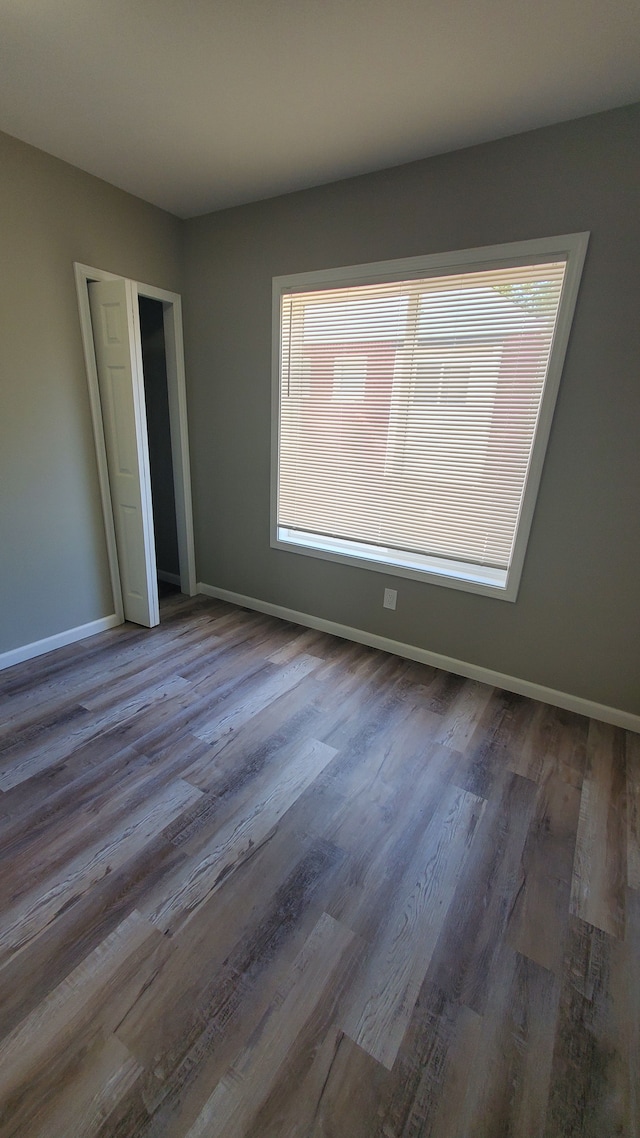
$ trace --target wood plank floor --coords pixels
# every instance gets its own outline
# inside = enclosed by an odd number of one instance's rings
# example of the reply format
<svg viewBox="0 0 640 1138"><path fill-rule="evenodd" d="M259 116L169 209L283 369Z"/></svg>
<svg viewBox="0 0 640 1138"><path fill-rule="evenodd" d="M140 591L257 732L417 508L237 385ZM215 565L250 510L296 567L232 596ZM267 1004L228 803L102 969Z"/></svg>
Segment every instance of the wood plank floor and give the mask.
<svg viewBox="0 0 640 1138"><path fill-rule="evenodd" d="M640 1138L640 738L585 718L221 602L173 595L163 600L160 628L149 631L127 625L0 674L0 1133L3 1138L403 1138Z"/></svg>

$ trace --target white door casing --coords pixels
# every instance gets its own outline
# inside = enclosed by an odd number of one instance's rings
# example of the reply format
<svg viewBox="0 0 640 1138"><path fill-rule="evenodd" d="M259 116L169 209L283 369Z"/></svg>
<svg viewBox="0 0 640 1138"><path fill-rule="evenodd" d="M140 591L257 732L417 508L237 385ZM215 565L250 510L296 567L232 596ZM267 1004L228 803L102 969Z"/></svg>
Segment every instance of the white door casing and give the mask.
<svg viewBox="0 0 640 1138"><path fill-rule="evenodd" d="M159 623L159 612L144 389L136 287L131 280L120 279L89 283L89 294L100 398L124 612L125 619L149 627Z"/></svg>

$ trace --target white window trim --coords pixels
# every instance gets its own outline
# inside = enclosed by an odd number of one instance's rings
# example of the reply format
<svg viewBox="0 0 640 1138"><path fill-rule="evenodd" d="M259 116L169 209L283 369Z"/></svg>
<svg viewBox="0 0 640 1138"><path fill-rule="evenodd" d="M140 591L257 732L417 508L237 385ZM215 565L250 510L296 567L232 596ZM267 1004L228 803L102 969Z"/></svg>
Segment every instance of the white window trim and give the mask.
<svg viewBox="0 0 640 1138"><path fill-rule="evenodd" d="M271 546L277 549L374 570L382 574L405 577L514 602L517 597L563 367L590 233L584 232L473 249L282 276L273 278L272 379ZM277 524L277 507L280 409L281 298L286 291L342 287L440 275L444 269L508 267L544 257L550 260L566 258L565 278L540 414L522 501L511 565L504 571L419 555L409 557L389 552L389 560L381 559L375 548L357 542L339 541L309 534L298 534Z"/></svg>

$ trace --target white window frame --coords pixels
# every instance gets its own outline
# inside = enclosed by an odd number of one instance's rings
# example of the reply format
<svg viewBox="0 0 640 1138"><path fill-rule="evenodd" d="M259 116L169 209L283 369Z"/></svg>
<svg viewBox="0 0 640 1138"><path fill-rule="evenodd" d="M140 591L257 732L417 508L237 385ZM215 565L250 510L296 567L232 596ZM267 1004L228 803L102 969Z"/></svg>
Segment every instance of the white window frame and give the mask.
<svg viewBox="0 0 640 1138"><path fill-rule="evenodd" d="M590 233L584 232L473 249L282 276L273 278L272 444L271 493L271 546L278 549L373 570L386 575L399 576L514 602L517 597L563 367ZM511 563L507 570L497 570L433 556L400 554L390 549L382 558L380 548L353 542L294 532L277 525L278 511L282 295L293 290L308 291L414 279L470 270L505 268L542 259L567 261L564 282L535 437L525 485Z"/></svg>

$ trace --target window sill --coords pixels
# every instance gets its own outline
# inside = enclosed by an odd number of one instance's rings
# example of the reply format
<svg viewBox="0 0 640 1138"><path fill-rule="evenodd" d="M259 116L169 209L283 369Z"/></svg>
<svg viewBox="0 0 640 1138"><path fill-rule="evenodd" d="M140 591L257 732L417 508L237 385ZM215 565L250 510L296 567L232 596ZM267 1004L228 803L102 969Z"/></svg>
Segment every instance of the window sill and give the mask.
<svg viewBox="0 0 640 1138"><path fill-rule="evenodd" d="M513 580L513 571L496 569L448 559L388 549L353 541L333 539L320 535L278 527L272 542L272 547L322 559L369 569L388 575L403 577L441 586L511 601L516 601L518 582Z"/></svg>

